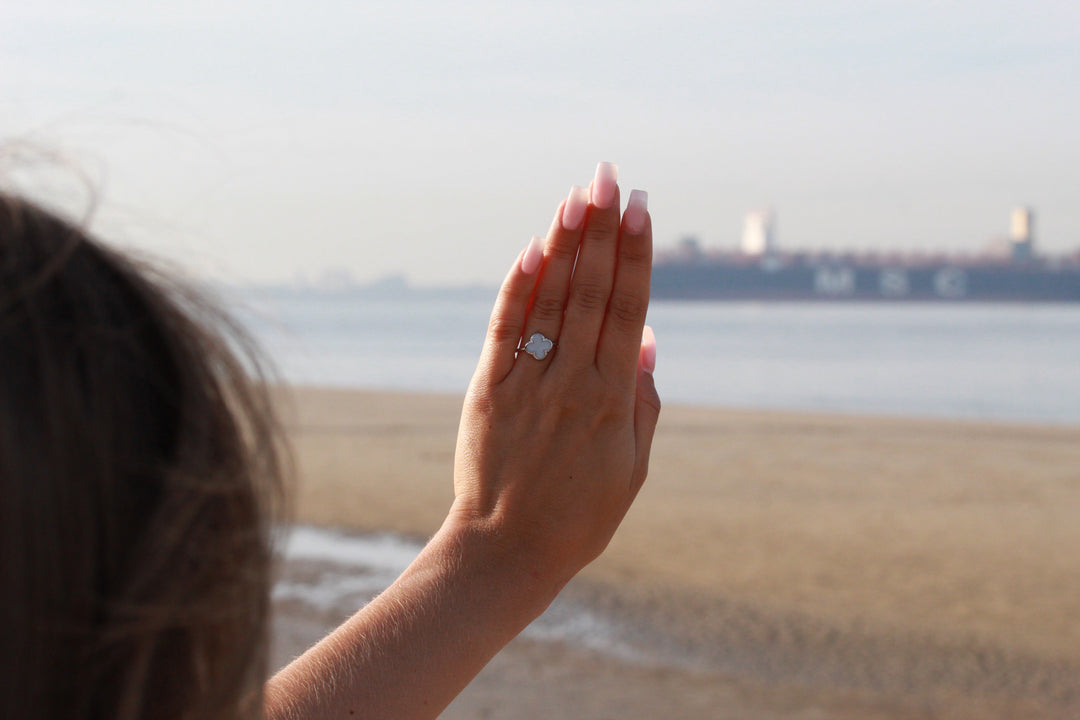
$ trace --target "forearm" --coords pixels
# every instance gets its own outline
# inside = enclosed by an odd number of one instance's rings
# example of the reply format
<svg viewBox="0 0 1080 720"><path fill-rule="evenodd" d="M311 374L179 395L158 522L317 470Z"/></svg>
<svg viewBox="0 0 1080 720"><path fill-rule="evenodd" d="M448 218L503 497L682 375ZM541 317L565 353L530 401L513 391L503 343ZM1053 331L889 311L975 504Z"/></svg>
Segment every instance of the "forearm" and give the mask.
<svg viewBox="0 0 1080 720"><path fill-rule="evenodd" d="M558 583L543 583L505 549L452 516L415 561L394 584L316 646L281 671L266 685L266 719L273 720L348 718L390 718L400 720L436 717L506 643L549 605L561 587Z"/></svg>

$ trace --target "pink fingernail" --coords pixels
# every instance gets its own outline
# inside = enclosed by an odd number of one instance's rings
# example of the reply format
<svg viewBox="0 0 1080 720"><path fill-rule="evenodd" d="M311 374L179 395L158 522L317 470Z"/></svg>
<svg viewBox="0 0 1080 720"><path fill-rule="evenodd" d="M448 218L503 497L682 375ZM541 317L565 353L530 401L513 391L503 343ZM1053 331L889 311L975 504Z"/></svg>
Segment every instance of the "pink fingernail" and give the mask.
<svg viewBox="0 0 1080 720"><path fill-rule="evenodd" d="M521 269L523 273L530 275L537 271L542 263L543 255L543 242L541 238L534 235L531 240L521 260Z"/></svg>
<svg viewBox="0 0 1080 720"><path fill-rule="evenodd" d="M641 361L643 370L648 374L652 374L655 370L657 349L655 336L651 327L646 325L643 330L642 341Z"/></svg>
<svg viewBox="0 0 1080 720"><path fill-rule="evenodd" d="M626 210L624 214L624 226L626 231L633 234L639 234L644 230L647 212L648 196L647 192L641 190L633 189L630 194Z"/></svg>
<svg viewBox="0 0 1080 720"><path fill-rule="evenodd" d="M579 229L583 221L588 203L588 193L586 189L579 186L573 185L571 189L563 209L562 218L562 224L563 228L570 231Z"/></svg>
<svg viewBox="0 0 1080 720"><path fill-rule="evenodd" d="M607 162L599 162L592 186L592 203L595 207L603 209L609 208L614 201L617 185L617 165Z"/></svg>

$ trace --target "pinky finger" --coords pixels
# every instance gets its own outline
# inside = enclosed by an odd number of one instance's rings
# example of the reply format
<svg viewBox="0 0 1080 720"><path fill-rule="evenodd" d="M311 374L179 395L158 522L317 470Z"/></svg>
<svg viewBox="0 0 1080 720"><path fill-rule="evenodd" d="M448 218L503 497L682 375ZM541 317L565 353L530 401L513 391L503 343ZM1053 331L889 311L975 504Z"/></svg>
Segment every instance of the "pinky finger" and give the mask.
<svg viewBox="0 0 1080 720"><path fill-rule="evenodd" d="M652 443L661 407L661 402L655 387L653 375L656 363L656 341L652 329L645 325L639 355L638 372L634 422L636 450L636 460L633 478L632 491L636 494L646 479Z"/></svg>
<svg viewBox="0 0 1080 720"><path fill-rule="evenodd" d="M492 383L501 382L513 367L516 354L523 331L529 302L535 288L539 270L543 262L543 240L534 235L527 248L522 252L504 280L489 321L487 334L477 373L485 373Z"/></svg>

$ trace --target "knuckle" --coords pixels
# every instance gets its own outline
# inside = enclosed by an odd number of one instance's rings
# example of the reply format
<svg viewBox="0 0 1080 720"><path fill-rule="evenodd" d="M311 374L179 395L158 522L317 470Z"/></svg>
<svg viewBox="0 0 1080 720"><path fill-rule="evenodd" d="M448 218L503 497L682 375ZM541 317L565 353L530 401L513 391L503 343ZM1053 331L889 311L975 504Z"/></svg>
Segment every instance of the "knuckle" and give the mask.
<svg viewBox="0 0 1080 720"><path fill-rule="evenodd" d="M647 386L639 393L640 401L654 410L658 416L661 410L662 404L661 400L654 383L650 379Z"/></svg>
<svg viewBox="0 0 1080 720"><path fill-rule="evenodd" d="M550 244L547 249L552 258L568 263L572 263L576 257L578 250L578 243L575 238L572 242L570 237L558 239Z"/></svg>
<svg viewBox="0 0 1080 720"><path fill-rule="evenodd" d="M621 265L627 266L636 270L650 270L652 265L652 249L639 242L623 242L620 246L619 261Z"/></svg>
<svg viewBox="0 0 1080 720"><path fill-rule="evenodd" d="M601 424L614 420L620 420L632 405L633 388L625 385L611 381L602 377L597 377L592 379L587 390L578 393L579 398L583 405L596 419Z"/></svg>
<svg viewBox="0 0 1080 720"><path fill-rule="evenodd" d="M597 422L602 425L621 424L625 419L626 415L627 397L626 393L604 392L596 400L595 405Z"/></svg>
<svg viewBox="0 0 1080 720"><path fill-rule="evenodd" d="M528 298L528 293L521 283L512 282L508 279L499 290L494 312L519 305Z"/></svg>
<svg viewBox="0 0 1080 720"><path fill-rule="evenodd" d="M559 403L559 409L561 414L565 416L576 417L584 415L590 408L593 404L581 393L571 393L564 396Z"/></svg>
<svg viewBox="0 0 1080 720"><path fill-rule="evenodd" d="M634 385L621 382L617 382L609 380L605 384L603 389L602 400L605 405L617 413L624 413L632 408L634 392Z"/></svg>
<svg viewBox="0 0 1080 720"><path fill-rule="evenodd" d="M606 284L593 280L586 280L575 284L572 291L572 301L578 308L588 311L594 311L601 310L606 307L608 301L609 289Z"/></svg>
<svg viewBox="0 0 1080 720"><path fill-rule="evenodd" d="M609 304L609 315L619 330L632 330L644 323L647 311L647 302L637 296L626 294L619 294L612 297Z"/></svg>
<svg viewBox="0 0 1080 720"><path fill-rule="evenodd" d="M609 221L603 219L599 219L589 223L584 232L583 239L583 244L613 244L615 241L617 226Z"/></svg>
<svg viewBox="0 0 1080 720"><path fill-rule="evenodd" d="M534 301L530 315L530 320L538 320L542 322L549 321L556 321L561 319L565 308L564 302L561 298L554 296L548 295L537 297Z"/></svg>
<svg viewBox="0 0 1080 720"><path fill-rule="evenodd" d="M550 383L545 390L547 396L552 398L551 407L560 415L587 414L596 408L598 401L596 383L591 368L563 369L557 376L550 379Z"/></svg>
<svg viewBox="0 0 1080 720"><path fill-rule="evenodd" d="M491 341L497 344L507 343L516 341L521 337L522 329L521 325L517 323L501 317L494 317L489 321L488 334Z"/></svg>

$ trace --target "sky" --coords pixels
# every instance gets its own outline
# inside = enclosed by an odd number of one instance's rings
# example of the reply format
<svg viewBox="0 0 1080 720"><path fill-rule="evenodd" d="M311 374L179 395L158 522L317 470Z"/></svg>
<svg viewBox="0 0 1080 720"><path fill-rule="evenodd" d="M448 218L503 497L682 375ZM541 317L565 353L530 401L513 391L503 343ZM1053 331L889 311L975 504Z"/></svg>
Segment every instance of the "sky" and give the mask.
<svg viewBox="0 0 1080 720"><path fill-rule="evenodd" d="M348 274L362 282L401 273L417 284L496 284L532 234L544 234L571 184L587 185L598 160L618 162L624 199L631 187L648 190L657 248L694 234L708 247L736 247L748 209L773 208L779 245L791 249L945 249L971 252L1008 233L1010 211L1019 204L1036 210L1036 243L1047 253L1080 249L1080 3L920 0L580 2L516 2L225 0L159 3L106 0L5 0L0 5L0 180L88 221L98 234L122 247L159 256L196 274L237 282L298 282Z"/></svg>

